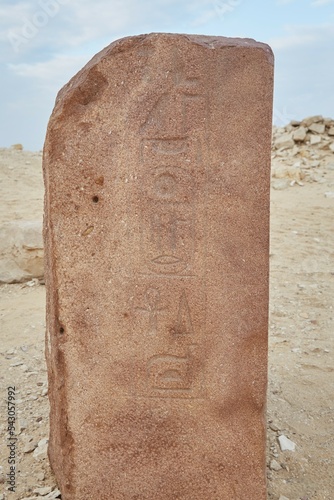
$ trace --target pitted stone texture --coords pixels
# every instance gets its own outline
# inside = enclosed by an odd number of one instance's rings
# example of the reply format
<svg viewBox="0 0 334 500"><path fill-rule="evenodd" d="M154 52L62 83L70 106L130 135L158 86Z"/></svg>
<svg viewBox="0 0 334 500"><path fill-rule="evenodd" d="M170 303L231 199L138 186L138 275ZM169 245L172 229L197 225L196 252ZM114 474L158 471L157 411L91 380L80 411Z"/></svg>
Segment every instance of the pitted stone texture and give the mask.
<svg viewBox="0 0 334 500"><path fill-rule="evenodd" d="M44 150L45 202L45 237L47 264L47 355L51 411L49 456L64 500L114 499L197 500L266 499L264 411L265 407L267 375L269 196L273 58L268 46L249 40L166 34L152 34L118 40L93 58L60 92L50 121Z"/></svg>

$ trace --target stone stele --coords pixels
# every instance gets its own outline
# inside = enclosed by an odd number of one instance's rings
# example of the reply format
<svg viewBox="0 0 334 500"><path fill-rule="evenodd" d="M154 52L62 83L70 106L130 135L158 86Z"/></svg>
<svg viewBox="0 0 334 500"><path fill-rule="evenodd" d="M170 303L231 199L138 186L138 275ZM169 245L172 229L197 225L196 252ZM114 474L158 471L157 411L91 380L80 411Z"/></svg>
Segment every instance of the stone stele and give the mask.
<svg viewBox="0 0 334 500"><path fill-rule="evenodd" d="M95 56L59 93L48 127L44 151L45 207L44 235L46 251L47 320L46 350L51 408L49 458L64 500L264 500L266 496L265 464L267 359L269 204L273 66L273 56L269 46L247 39L170 34L151 34L120 39Z"/></svg>

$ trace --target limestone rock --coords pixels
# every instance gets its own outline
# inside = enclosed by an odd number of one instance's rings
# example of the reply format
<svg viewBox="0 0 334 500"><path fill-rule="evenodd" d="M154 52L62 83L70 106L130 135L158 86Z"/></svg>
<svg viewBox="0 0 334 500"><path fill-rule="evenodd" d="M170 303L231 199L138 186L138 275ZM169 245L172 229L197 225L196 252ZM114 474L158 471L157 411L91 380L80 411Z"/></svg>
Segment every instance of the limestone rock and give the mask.
<svg viewBox="0 0 334 500"><path fill-rule="evenodd" d="M282 435L278 437L279 444L281 449L281 451L295 451L296 447L296 444L284 435Z"/></svg>
<svg viewBox="0 0 334 500"><path fill-rule="evenodd" d="M33 442L29 442L24 446L23 451L26 454L33 452L36 448L37 446L37 444Z"/></svg>
<svg viewBox="0 0 334 500"><path fill-rule="evenodd" d="M334 126L331 126L328 131L328 135L330 136L334 136Z"/></svg>
<svg viewBox="0 0 334 500"><path fill-rule="evenodd" d="M44 271L44 256L42 234L42 221L16 221L4 224L0 228L0 282L5 283L13 283L26 281L32 278L39 278L43 277Z"/></svg>
<svg viewBox="0 0 334 500"><path fill-rule="evenodd" d="M287 133L277 137L275 140L275 147L278 149L282 149L282 150L291 148L294 146L293 133Z"/></svg>
<svg viewBox="0 0 334 500"><path fill-rule="evenodd" d="M306 138L307 133L307 129L304 127L302 126L298 128L297 129L293 134L293 138L295 142L303 142Z"/></svg>
<svg viewBox="0 0 334 500"><path fill-rule="evenodd" d="M57 488L44 497L44 499L49 500L54 500L61 497L61 492Z"/></svg>
<svg viewBox="0 0 334 500"><path fill-rule="evenodd" d="M47 438L43 438L38 442L38 446L36 448L33 453L33 457L38 460L40 460L44 458L46 458L47 454L48 443L48 439Z"/></svg>
<svg viewBox="0 0 334 500"><path fill-rule="evenodd" d="M325 131L325 125L320 123L313 123L308 127L309 131L314 132L318 134L323 134Z"/></svg>
<svg viewBox="0 0 334 500"><path fill-rule="evenodd" d="M322 139L321 140L321 136L315 135L311 135L310 138L310 143L311 145L315 145L321 143Z"/></svg>
<svg viewBox="0 0 334 500"><path fill-rule="evenodd" d="M308 117L302 120L302 125L308 128L309 127L313 124L315 123L322 122L323 120L323 116L321 115L318 115L314 116Z"/></svg>
<svg viewBox="0 0 334 500"><path fill-rule="evenodd" d="M276 471L276 472L282 470L282 466L275 460L273 460L275 459L271 460L270 465L269 464L270 469Z"/></svg>
<svg viewBox="0 0 334 500"><path fill-rule="evenodd" d="M298 167L281 165L273 169L273 177L274 177L278 179L284 179L286 178L297 181L302 181L305 177L304 173L301 168Z"/></svg>
<svg viewBox="0 0 334 500"><path fill-rule="evenodd" d="M14 150L18 151L22 151L23 149L23 145L21 144L14 144L10 147Z"/></svg>
<svg viewBox="0 0 334 500"><path fill-rule="evenodd" d="M33 494L34 493L38 494L36 495L45 496L52 492L52 487L47 486L45 487L40 487L33 490Z"/></svg>
<svg viewBox="0 0 334 500"><path fill-rule="evenodd" d="M277 179L272 182L272 185L271 185L274 190L284 190L288 188L290 184L290 181L287 179Z"/></svg>

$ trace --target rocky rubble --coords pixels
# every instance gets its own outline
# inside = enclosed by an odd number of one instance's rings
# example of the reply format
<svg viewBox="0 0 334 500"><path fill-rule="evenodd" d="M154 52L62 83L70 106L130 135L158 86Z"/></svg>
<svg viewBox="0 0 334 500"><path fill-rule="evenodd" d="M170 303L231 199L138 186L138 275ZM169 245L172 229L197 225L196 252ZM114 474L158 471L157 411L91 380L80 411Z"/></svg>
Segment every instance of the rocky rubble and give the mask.
<svg viewBox="0 0 334 500"><path fill-rule="evenodd" d="M301 121L294 120L284 127L273 127L272 162L272 176L273 180L272 185L273 189L283 189L295 186L303 186L305 182L326 182L326 170L334 170L334 119L315 116L306 118Z"/></svg>
<svg viewBox="0 0 334 500"><path fill-rule="evenodd" d="M44 341L34 342L35 329L44 330L46 324L27 325L30 332L31 342L6 350L0 348L0 359L3 367L11 380L15 381L16 413L15 429L17 440L17 455L16 459L17 475L17 489L14 495L7 491L6 474L9 465L5 462L2 471L0 467L0 485L4 490L3 496L0 495L0 500L20 499L25 500L50 499L56 499L61 496L49 469L47 456L48 434L48 415L49 409L47 400L48 388L46 369L44 361ZM8 435L4 424L0 428L0 437L1 443L5 443ZM37 284L32 288L39 289Z"/></svg>

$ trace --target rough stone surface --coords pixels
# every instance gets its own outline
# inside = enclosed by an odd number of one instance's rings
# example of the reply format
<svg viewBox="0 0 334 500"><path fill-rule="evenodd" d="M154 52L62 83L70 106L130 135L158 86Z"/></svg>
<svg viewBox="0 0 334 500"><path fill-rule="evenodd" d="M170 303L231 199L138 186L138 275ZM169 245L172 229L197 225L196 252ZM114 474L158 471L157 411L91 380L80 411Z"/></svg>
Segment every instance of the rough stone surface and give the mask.
<svg viewBox="0 0 334 500"><path fill-rule="evenodd" d="M282 149L282 150L291 148L294 146L293 133L290 133L279 136L276 138L275 145L277 149Z"/></svg>
<svg viewBox="0 0 334 500"><path fill-rule="evenodd" d="M42 221L14 221L3 224L0 228L0 282L5 283L12 283L25 281L32 278L39 278L43 277L44 271L44 256L42 232Z"/></svg>
<svg viewBox="0 0 334 500"><path fill-rule="evenodd" d="M310 144L313 145L321 143L321 138L320 136L312 135L310 137Z"/></svg>
<svg viewBox="0 0 334 500"><path fill-rule="evenodd" d="M321 115L315 115L317 116L313 116L305 118L302 121L302 125L304 125L306 127L310 127L312 124L317 123L318 123L324 120L323 116Z"/></svg>
<svg viewBox="0 0 334 500"><path fill-rule="evenodd" d="M321 123L314 123L309 126L309 131L311 131L319 134L323 134L325 131L325 124Z"/></svg>
<svg viewBox="0 0 334 500"><path fill-rule="evenodd" d="M296 444L284 435L282 435L278 437L279 445L280 445L281 451L295 451L296 445Z"/></svg>
<svg viewBox="0 0 334 500"><path fill-rule="evenodd" d="M307 133L307 129L304 127L302 126L297 129L297 130L293 132L293 138L295 142L302 142L305 140Z"/></svg>
<svg viewBox="0 0 334 500"><path fill-rule="evenodd" d="M199 500L266 499L265 418L267 359L269 200L273 59L270 47L250 40L184 35L152 34L118 40L100 53L60 91L50 121L44 150L46 275L47 293L47 357L51 411L49 456L64 500L115 499Z"/></svg>
<svg viewBox="0 0 334 500"><path fill-rule="evenodd" d="M270 469L275 471L279 471L283 468L282 467L276 460L271 460L270 465Z"/></svg>

